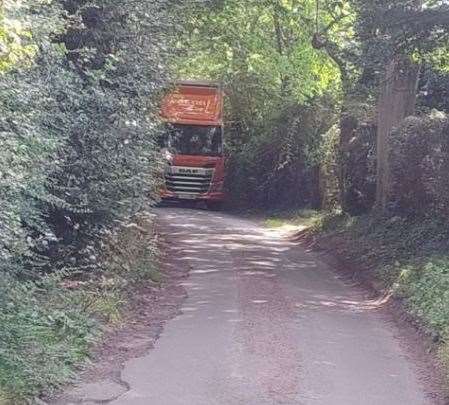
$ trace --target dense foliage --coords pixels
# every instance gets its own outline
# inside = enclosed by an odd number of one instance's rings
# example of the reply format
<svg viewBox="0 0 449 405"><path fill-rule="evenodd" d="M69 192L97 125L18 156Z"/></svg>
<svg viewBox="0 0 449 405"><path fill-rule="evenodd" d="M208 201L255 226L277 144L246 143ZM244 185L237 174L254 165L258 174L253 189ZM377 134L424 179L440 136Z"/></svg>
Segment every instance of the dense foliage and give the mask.
<svg viewBox="0 0 449 405"><path fill-rule="evenodd" d="M161 168L155 143L159 130L157 115L160 92L170 81L170 69L182 78L222 80L227 90L226 138L228 159L227 187L236 205L263 207L320 206L357 215L375 209L380 163L388 166L387 212L398 223L432 216L446 222L449 211L447 117L432 109L449 113L447 52L449 9L445 1L387 0L210 0L190 2L171 0L21 0L4 0L0 12L0 297L0 400L28 396L67 377L78 360L85 355L95 331L90 302L91 291L102 296L104 306L115 307L107 289L97 283L89 292L63 288L65 281L88 284L114 271L129 270L127 254L115 257L116 232L157 200ZM386 148L379 151L379 132L390 98L389 68L394 80L411 71L409 101L415 116L402 122L402 115L388 128ZM428 284L447 284L444 261L425 267L425 277L420 278L414 266L406 294L416 311L443 292L439 287L426 294ZM431 306L421 314L441 331L447 319L442 317L440 309ZM135 248L146 269L151 265L153 249ZM382 218L379 236L395 235L389 219Z"/></svg>
<svg viewBox="0 0 449 405"><path fill-rule="evenodd" d="M2 7L0 41L1 46L0 65L0 194L2 198L0 209L0 402L17 399L58 384L69 376L75 364L86 355L89 344L96 331L92 317L96 306L103 305L117 285L102 281L101 272L112 278L113 263L109 253L115 231L157 200L160 166L154 140L158 133L157 102L160 90L168 83L167 59L173 54L172 37L177 28L175 4L165 1L102 1L86 2L82 0L64 1L25 0L20 2L4 1ZM149 257L154 253L145 238L146 246L141 265L150 269ZM89 287L69 289L65 287L67 278ZM92 303L92 297L99 298L98 305ZM144 270L132 269L144 276Z"/></svg>
<svg viewBox="0 0 449 405"><path fill-rule="evenodd" d="M449 165L449 151L448 122L445 114L435 112L429 116L419 117L408 117L403 124L392 133L391 141L392 167L392 184L391 209L401 213L416 216L436 216L447 219L449 212L449 185L448 181Z"/></svg>
<svg viewBox="0 0 449 405"><path fill-rule="evenodd" d="M131 9L119 1L105 5L86 5L82 2L71 2L65 6L72 24L61 39L69 52L67 56L73 67L72 76L61 88L54 88L55 96L59 99L71 100L62 105L66 140L64 148L58 150L59 166L49 179L49 191L64 204L48 204L46 209L54 234L64 244L51 248L52 261L68 256L79 259L72 265L85 267L96 263L95 247L92 242L99 239L103 230L118 220L129 217L145 208L157 197L158 175L158 165L155 151L154 136L157 131L157 107L154 103L158 90L167 83L163 66L168 53L164 47L165 31L171 24L164 14L163 2L153 4L154 13L148 14L148 2L138 2Z"/></svg>
<svg viewBox="0 0 449 405"><path fill-rule="evenodd" d="M179 75L184 78L209 78L224 82L228 99L226 143L230 161L228 184L234 203L241 205L253 204L264 207L302 205L317 200L317 172L321 135L327 131L334 121L340 86L339 72L336 66L326 55L316 51L311 42L314 33L315 1L239 1L227 0L219 2L213 10L197 7L190 16L189 30L179 43L185 52L179 61Z"/></svg>
<svg viewBox="0 0 449 405"><path fill-rule="evenodd" d="M352 17L353 38L337 43L328 38L322 47L330 56L337 55L342 76L348 79L343 82L343 96L340 122L340 142L334 153L339 157L340 172L338 180L340 191L340 205L344 211L356 214L370 211L373 207L382 208L391 207L395 186L391 183L395 152L393 144L387 139L392 130L408 115L417 111L425 113L436 107L446 111L445 88L445 56L447 52L447 30L443 27L449 16L447 4L437 1L370 1L349 1ZM379 188L385 189L387 203L384 207L379 200Z"/></svg>
<svg viewBox="0 0 449 405"><path fill-rule="evenodd" d="M270 207L281 206L315 205L330 198L319 176L320 168L325 171L328 142L326 136L330 128L338 126L340 140L334 144L335 163L340 167L334 173L338 178L324 180L337 185L338 204L347 212L358 213L369 210L375 205L378 168L377 161L388 152L381 149L377 155L377 124L379 89L384 83L385 67L399 55L410 56L415 61L427 61L425 72L420 82L419 107L444 106L444 92L436 89L435 80L443 76L442 71L447 35L443 27L448 15L447 5L437 1L419 2L406 0L393 2L353 0L341 1L285 1L271 0L262 2L222 0L215 2L213 10L196 6L190 15L188 30L179 42L183 55L179 60L178 74L184 78L209 78L223 81L227 89L228 103L227 145L230 156L228 186L234 201L240 204ZM321 181L321 197L316 195ZM435 97L428 97L431 90Z"/></svg>

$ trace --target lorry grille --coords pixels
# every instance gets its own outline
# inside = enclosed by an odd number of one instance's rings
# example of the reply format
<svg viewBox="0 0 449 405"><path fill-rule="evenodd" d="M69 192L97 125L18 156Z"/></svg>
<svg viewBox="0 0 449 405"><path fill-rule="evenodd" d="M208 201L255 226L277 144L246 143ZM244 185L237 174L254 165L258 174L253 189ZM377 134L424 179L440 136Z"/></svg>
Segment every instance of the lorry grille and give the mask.
<svg viewBox="0 0 449 405"><path fill-rule="evenodd" d="M177 193L200 194L207 193L210 188L214 171L213 169L198 168L190 167L181 167L171 166L166 172L165 177L167 190Z"/></svg>

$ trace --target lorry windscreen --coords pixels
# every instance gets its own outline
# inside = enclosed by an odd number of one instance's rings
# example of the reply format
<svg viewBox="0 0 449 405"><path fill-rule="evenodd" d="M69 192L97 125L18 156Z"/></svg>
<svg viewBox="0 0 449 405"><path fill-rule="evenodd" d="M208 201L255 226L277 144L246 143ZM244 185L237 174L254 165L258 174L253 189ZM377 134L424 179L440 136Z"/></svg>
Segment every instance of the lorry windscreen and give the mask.
<svg viewBox="0 0 449 405"><path fill-rule="evenodd" d="M168 131L161 146L168 148L173 154L190 155L213 156L221 156L223 151L222 142L222 131L221 127L215 126L198 126L175 124L168 124Z"/></svg>

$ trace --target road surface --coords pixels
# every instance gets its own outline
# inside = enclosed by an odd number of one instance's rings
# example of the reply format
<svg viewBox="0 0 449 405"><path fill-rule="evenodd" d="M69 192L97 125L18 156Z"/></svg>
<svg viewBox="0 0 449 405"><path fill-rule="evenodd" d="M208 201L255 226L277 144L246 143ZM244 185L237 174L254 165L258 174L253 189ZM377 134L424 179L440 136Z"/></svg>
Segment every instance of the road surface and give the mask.
<svg viewBox="0 0 449 405"><path fill-rule="evenodd" d="M430 404L420 383L417 370L397 336L397 331L360 289L346 283L316 256L255 222L220 213L176 208L157 209L159 226L169 247L165 260L173 266L190 266L190 276L183 282L188 296L181 309L181 314L167 323L154 349L145 356L127 361L120 377L128 388L126 392L110 403L117 405L276 405L419 405Z"/></svg>

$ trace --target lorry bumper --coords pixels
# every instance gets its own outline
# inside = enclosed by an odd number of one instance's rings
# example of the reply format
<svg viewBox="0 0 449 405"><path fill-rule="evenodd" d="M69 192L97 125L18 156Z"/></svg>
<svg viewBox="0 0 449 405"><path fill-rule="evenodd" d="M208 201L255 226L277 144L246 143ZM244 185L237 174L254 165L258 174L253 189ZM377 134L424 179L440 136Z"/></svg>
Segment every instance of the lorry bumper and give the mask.
<svg viewBox="0 0 449 405"><path fill-rule="evenodd" d="M170 201L192 201L215 202L223 202L226 196L224 192L213 192L202 194L177 193L175 193L167 190L163 190L161 194L162 200Z"/></svg>

